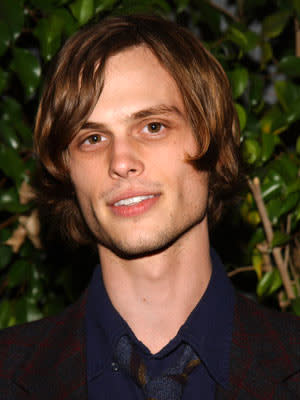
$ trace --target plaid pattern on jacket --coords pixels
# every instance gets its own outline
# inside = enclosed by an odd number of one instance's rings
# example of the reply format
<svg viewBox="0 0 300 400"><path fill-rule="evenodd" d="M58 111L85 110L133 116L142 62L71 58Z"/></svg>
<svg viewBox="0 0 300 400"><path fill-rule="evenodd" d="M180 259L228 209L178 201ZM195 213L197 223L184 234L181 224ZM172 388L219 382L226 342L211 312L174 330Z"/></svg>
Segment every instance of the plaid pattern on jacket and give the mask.
<svg viewBox="0 0 300 400"><path fill-rule="evenodd" d="M57 316L44 319L31 323L6 329L0 332L0 400L87 400L86 363L84 321L87 291L77 302ZM293 400L300 399L300 319L290 315L265 309L242 297L237 295L231 357L230 385L226 390L218 385L216 392L216 400L270 400ZM201 398L201 388L199 388L199 400L206 400Z"/></svg>

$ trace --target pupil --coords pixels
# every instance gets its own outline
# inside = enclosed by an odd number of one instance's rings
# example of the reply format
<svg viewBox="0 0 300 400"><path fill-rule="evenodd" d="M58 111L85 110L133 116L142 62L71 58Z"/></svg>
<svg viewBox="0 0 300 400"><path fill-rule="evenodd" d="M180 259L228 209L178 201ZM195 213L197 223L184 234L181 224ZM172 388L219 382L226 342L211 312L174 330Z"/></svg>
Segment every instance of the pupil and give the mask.
<svg viewBox="0 0 300 400"><path fill-rule="evenodd" d="M153 131L157 131L159 128L159 124L157 123L152 123L150 126L151 130Z"/></svg>

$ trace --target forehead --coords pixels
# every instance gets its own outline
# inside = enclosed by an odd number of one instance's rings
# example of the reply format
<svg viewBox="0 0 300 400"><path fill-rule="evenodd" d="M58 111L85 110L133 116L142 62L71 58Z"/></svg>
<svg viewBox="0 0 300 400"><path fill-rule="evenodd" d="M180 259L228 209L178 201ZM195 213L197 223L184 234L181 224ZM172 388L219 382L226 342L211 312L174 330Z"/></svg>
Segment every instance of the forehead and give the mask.
<svg viewBox="0 0 300 400"><path fill-rule="evenodd" d="M184 107L181 94L175 81L171 75L161 64L151 50L144 46L138 46L129 48L107 59L104 72L104 86L97 104L89 119L93 120L96 114L105 114L109 118L126 116L145 108L154 107L161 104L172 107L173 106L184 112Z"/></svg>

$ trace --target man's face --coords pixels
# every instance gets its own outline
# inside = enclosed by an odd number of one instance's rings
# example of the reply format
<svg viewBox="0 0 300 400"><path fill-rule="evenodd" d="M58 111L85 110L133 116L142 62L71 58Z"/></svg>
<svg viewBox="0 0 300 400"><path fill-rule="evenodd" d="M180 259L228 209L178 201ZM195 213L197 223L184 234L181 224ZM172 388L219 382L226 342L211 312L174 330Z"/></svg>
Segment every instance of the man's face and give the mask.
<svg viewBox="0 0 300 400"><path fill-rule="evenodd" d="M195 155L197 148L178 87L169 73L163 68L150 50L144 46L130 48L108 59L105 69L104 89L96 106L83 129L75 137L69 147L69 161L70 173L85 220L97 239L100 246L105 246L118 255L126 257L134 257L160 250L167 247L179 238L183 239L188 232L197 232L206 213L207 201L207 174L199 171L185 161L186 155Z"/></svg>

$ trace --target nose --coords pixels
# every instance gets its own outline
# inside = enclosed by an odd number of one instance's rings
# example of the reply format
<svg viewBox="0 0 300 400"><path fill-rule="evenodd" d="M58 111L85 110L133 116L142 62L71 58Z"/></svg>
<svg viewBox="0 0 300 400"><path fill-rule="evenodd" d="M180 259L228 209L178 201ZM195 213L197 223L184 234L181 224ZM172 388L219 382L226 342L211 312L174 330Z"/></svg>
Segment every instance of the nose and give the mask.
<svg viewBox="0 0 300 400"><path fill-rule="evenodd" d="M129 139L115 139L112 145L111 150L109 166L109 175L114 179L121 179L119 178L127 179L131 177L137 176L141 175L144 170L144 163L139 155L137 150L134 146Z"/></svg>

